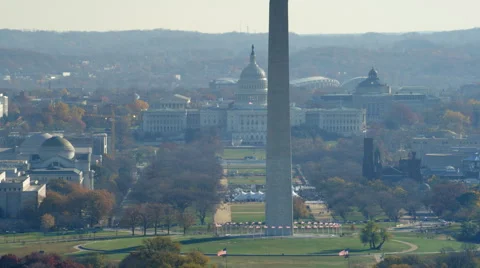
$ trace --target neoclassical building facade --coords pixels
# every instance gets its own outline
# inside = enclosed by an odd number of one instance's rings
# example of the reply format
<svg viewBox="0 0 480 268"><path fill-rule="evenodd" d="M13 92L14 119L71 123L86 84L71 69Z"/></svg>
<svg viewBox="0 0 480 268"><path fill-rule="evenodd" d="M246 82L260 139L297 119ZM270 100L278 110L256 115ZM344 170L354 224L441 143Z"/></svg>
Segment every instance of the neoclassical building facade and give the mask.
<svg viewBox="0 0 480 268"><path fill-rule="evenodd" d="M179 109L164 108L160 109L150 109L144 112L142 129L145 134L156 135L168 137L182 134L188 129L215 127L221 130L227 140L231 140L233 145L265 145L267 130L267 101L268 83L265 71L257 63L253 45L249 63L242 71L235 90L235 96L233 102L220 102L208 105L198 109L190 109L183 107ZM291 126L297 126L307 124L346 136L361 134L366 125L366 109L345 109L341 108L329 109L303 109L291 104Z"/></svg>
<svg viewBox="0 0 480 268"><path fill-rule="evenodd" d="M425 108L434 103L438 103L440 99L423 93L415 92L400 91L393 93L391 87L380 80L376 69L372 68L369 72L367 78L355 78L355 84L358 80L362 80L357 85L353 93L345 94L325 94L319 98L320 104L324 107L348 107L356 109L366 109L366 120L368 124L383 121L390 113L394 105L403 105L415 112L423 112Z"/></svg>

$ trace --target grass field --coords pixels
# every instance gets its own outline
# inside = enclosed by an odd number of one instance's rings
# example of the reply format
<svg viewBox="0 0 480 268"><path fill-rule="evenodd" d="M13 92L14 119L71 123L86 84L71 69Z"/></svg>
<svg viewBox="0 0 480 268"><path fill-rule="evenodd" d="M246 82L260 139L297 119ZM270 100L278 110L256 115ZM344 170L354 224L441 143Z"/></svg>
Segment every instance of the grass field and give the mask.
<svg viewBox="0 0 480 268"><path fill-rule="evenodd" d="M182 251L199 250L205 253L216 253L219 249L226 248L230 254L263 254L267 255L272 254L336 254L345 248L349 248L351 253L360 253L379 252L373 251L362 245L357 237L343 237L341 238L278 238L238 239L233 239L189 244L182 247ZM384 251L389 252L396 252L410 249L407 245L393 241L385 244Z"/></svg>
<svg viewBox="0 0 480 268"><path fill-rule="evenodd" d="M461 250L464 243L454 240L449 240L442 236L435 235L433 238L429 238L429 236L425 234L415 233L398 233L395 238L396 239L407 242L412 243L418 246L417 252L436 252L440 251L445 248L451 248L455 250Z"/></svg>
<svg viewBox="0 0 480 268"><path fill-rule="evenodd" d="M315 220L320 221L327 221L331 219L331 216L325 204L309 204L308 206L310 207L310 211Z"/></svg>
<svg viewBox="0 0 480 268"><path fill-rule="evenodd" d="M263 159L265 159L265 149L261 148L251 148L247 149L241 148L236 149L231 148L227 149L224 149L223 159L244 159L245 156L256 156L258 160Z"/></svg>
<svg viewBox="0 0 480 268"><path fill-rule="evenodd" d="M243 257L231 256L227 258L229 267L312 267L348 267L348 263L367 265L358 267L369 267L373 262L373 258L366 256L355 256L355 254L365 254L380 253L379 251L371 250L361 244L357 236L334 238L247 238L234 238L223 240L209 241L201 240L210 236L173 236L172 238L183 243L181 251L199 250L205 253L214 253L223 248L227 248L230 254L263 254L267 256L247 256ZM119 261L142 244L143 240L150 237L132 237L110 240L98 241L44 243L36 243L28 244L16 243L0 244L0 254L12 253L20 256L42 250L47 253L54 252L75 257L91 254L91 252L77 252L73 247L81 243L88 248L98 250L106 250L105 257L113 261ZM393 240L397 240L411 243L420 247L414 252L438 252L445 248L451 248L457 250L462 248L463 243L446 239L444 235L428 237L418 233L394 233ZM270 254L335 254L348 247L352 254L349 261L340 257L318 256L293 257L268 256ZM411 249L408 245L394 241L389 241L384 245L383 252L397 252ZM225 259L218 257L211 257L211 262L223 267ZM252 206L245 207L240 205L236 207L238 212L251 210ZM263 210L263 204L256 203L256 210Z"/></svg>
<svg viewBox="0 0 480 268"><path fill-rule="evenodd" d="M28 241L44 241L49 242L55 240L79 239L88 238L93 238L94 234L92 231L77 232L73 231L69 231L67 232L51 232L47 233L39 232L21 233L11 234L6 234L2 235L0 239L0 243L5 242L10 242L17 241L15 242ZM98 231L95 233L95 237L100 237L115 236L115 232L111 231ZM120 235L125 235L124 233Z"/></svg>
<svg viewBox="0 0 480 268"><path fill-rule="evenodd" d="M228 183L231 185L235 185L252 184L263 185L266 183L266 179L265 176L251 176L247 177L239 176L235 176L233 177L228 177Z"/></svg>
<svg viewBox="0 0 480 268"><path fill-rule="evenodd" d="M232 203L231 208L232 222L253 222L251 221L259 222L263 222L265 219L265 207L264 203Z"/></svg>
<svg viewBox="0 0 480 268"><path fill-rule="evenodd" d="M266 169L264 168L250 168L252 169L247 168L246 168L239 169L239 172L244 173L253 173L254 175L257 174L264 174L266 173Z"/></svg>
<svg viewBox="0 0 480 268"><path fill-rule="evenodd" d="M20 243L4 244L0 245L0 256L8 253L12 253L19 256L23 256L29 254L33 252L44 251L47 253L53 253L64 254L71 253L77 251L73 247L79 244L79 242L55 242L51 243L36 243L24 244Z"/></svg>
<svg viewBox="0 0 480 268"><path fill-rule="evenodd" d="M173 239L182 242L188 241L182 247L182 251L199 250L205 253L215 253L222 248L228 248L230 254L331 254L335 254L345 248L349 248L351 253L374 253L380 251L373 251L361 244L357 236L350 237L318 238L258 238L254 239L250 238L235 238L205 242L201 239L209 236L173 236ZM394 240L409 242L418 246L418 249L414 252L438 252L445 248L451 248L457 250L462 248L463 243L451 240L443 240L436 237L433 239L428 239L413 233L394 233ZM131 250L141 245L145 237L133 237L113 240L90 242L85 247L98 250L120 250L124 249ZM409 249L409 246L395 241L391 241L386 243L383 249L384 252L399 252Z"/></svg>

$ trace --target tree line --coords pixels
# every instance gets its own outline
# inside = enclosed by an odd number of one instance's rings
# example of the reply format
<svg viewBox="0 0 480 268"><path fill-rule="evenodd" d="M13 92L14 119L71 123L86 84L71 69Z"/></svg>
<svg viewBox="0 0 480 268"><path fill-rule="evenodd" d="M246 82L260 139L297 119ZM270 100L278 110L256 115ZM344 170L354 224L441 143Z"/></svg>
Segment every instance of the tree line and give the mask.
<svg viewBox="0 0 480 268"><path fill-rule="evenodd" d="M131 195L133 199L141 203L138 207L127 209L124 218L123 223L132 227L140 224L144 227L150 226L157 228L161 220L168 229L174 223L182 226L185 232L194 223L196 217L202 226L206 223L206 218L214 213L216 206L220 200L219 190L221 189L219 182L223 173L222 168L216 157L217 153L222 147L218 139L209 137L193 143L182 145L166 145L157 150L156 158L152 160L133 189Z"/></svg>
<svg viewBox="0 0 480 268"><path fill-rule="evenodd" d="M48 231L54 228L68 228L66 229L92 227L108 219L112 210L115 205L115 199L113 195L105 190L89 190L85 189L79 185L68 182L64 180L59 179L50 181L47 190L47 196L43 201L38 209L34 209L22 212L24 217L32 226L37 228L41 227L44 231Z"/></svg>

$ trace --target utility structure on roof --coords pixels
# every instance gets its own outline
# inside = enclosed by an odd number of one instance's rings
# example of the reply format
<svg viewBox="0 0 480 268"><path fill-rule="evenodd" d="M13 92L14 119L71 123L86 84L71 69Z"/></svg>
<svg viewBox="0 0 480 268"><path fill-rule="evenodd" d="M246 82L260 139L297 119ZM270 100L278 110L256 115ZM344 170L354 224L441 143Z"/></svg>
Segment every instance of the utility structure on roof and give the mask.
<svg viewBox="0 0 480 268"><path fill-rule="evenodd" d="M291 150L289 84L289 38L288 15L288 0L270 0L269 36L268 75L269 87L268 91L267 128L267 136L266 183L267 187L266 198L266 225L270 227L278 227L276 228L267 228L266 233L267 236L293 235L293 209L292 186L292 159Z"/></svg>

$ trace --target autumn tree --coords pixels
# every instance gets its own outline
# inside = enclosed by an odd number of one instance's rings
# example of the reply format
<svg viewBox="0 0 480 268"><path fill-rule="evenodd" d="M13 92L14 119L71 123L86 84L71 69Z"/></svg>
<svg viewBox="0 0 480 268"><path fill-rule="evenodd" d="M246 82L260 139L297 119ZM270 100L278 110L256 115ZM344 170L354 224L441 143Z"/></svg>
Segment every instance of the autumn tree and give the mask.
<svg viewBox="0 0 480 268"><path fill-rule="evenodd" d="M149 104L146 102L142 100L136 100L132 103L127 105L127 106L131 111L133 113L137 114L140 112L149 108Z"/></svg>
<svg viewBox="0 0 480 268"><path fill-rule="evenodd" d="M37 267L41 268L45 267L66 268L85 268L85 266L79 263L73 261L69 259L64 259L59 255L54 253L44 254L35 252L21 258L15 257L17 256L11 254L5 255L0 258L0 266L8 268L27 267Z"/></svg>
<svg viewBox="0 0 480 268"><path fill-rule="evenodd" d="M94 191L88 191L86 202L87 202L85 211L89 217L90 226L97 224L102 220L104 220L110 213L113 209L115 202L114 196L106 190L98 190Z"/></svg>
<svg viewBox="0 0 480 268"><path fill-rule="evenodd" d="M89 190L84 188L80 185L62 180L52 180L49 184L49 189L46 197L40 206L39 210L41 214L47 213L53 215L56 220L56 225L62 227L81 227L92 226L99 223L111 214L115 201L114 196L105 190Z"/></svg>
<svg viewBox="0 0 480 268"><path fill-rule="evenodd" d="M309 212L307 208L306 207L305 202L302 198L298 197L293 197L293 216L295 220L303 219L308 217L309 216Z"/></svg>
<svg viewBox="0 0 480 268"><path fill-rule="evenodd" d="M69 121L70 117L70 109L69 105L62 102L58 102L53 106L53 110L55 118L56 118L63 121Z"/></svg>
<svg viewBox="0 0 480 268"><path fill-rule="evenodd" d="M467 116L458 111L446 110L444 115L443 116L443 121L444 127L451 130L457 132L455 133L462 134L464 131L465 127L467 127L470 123L470 118Z"/></svg>
<svg viewBox="0 0 480 268"><path fill-rule="evenodd" d="M47 213L47 214L42 215L41 220L41 227L44 232L47 232L55 226L55 219L52 215Z"/></svg>

